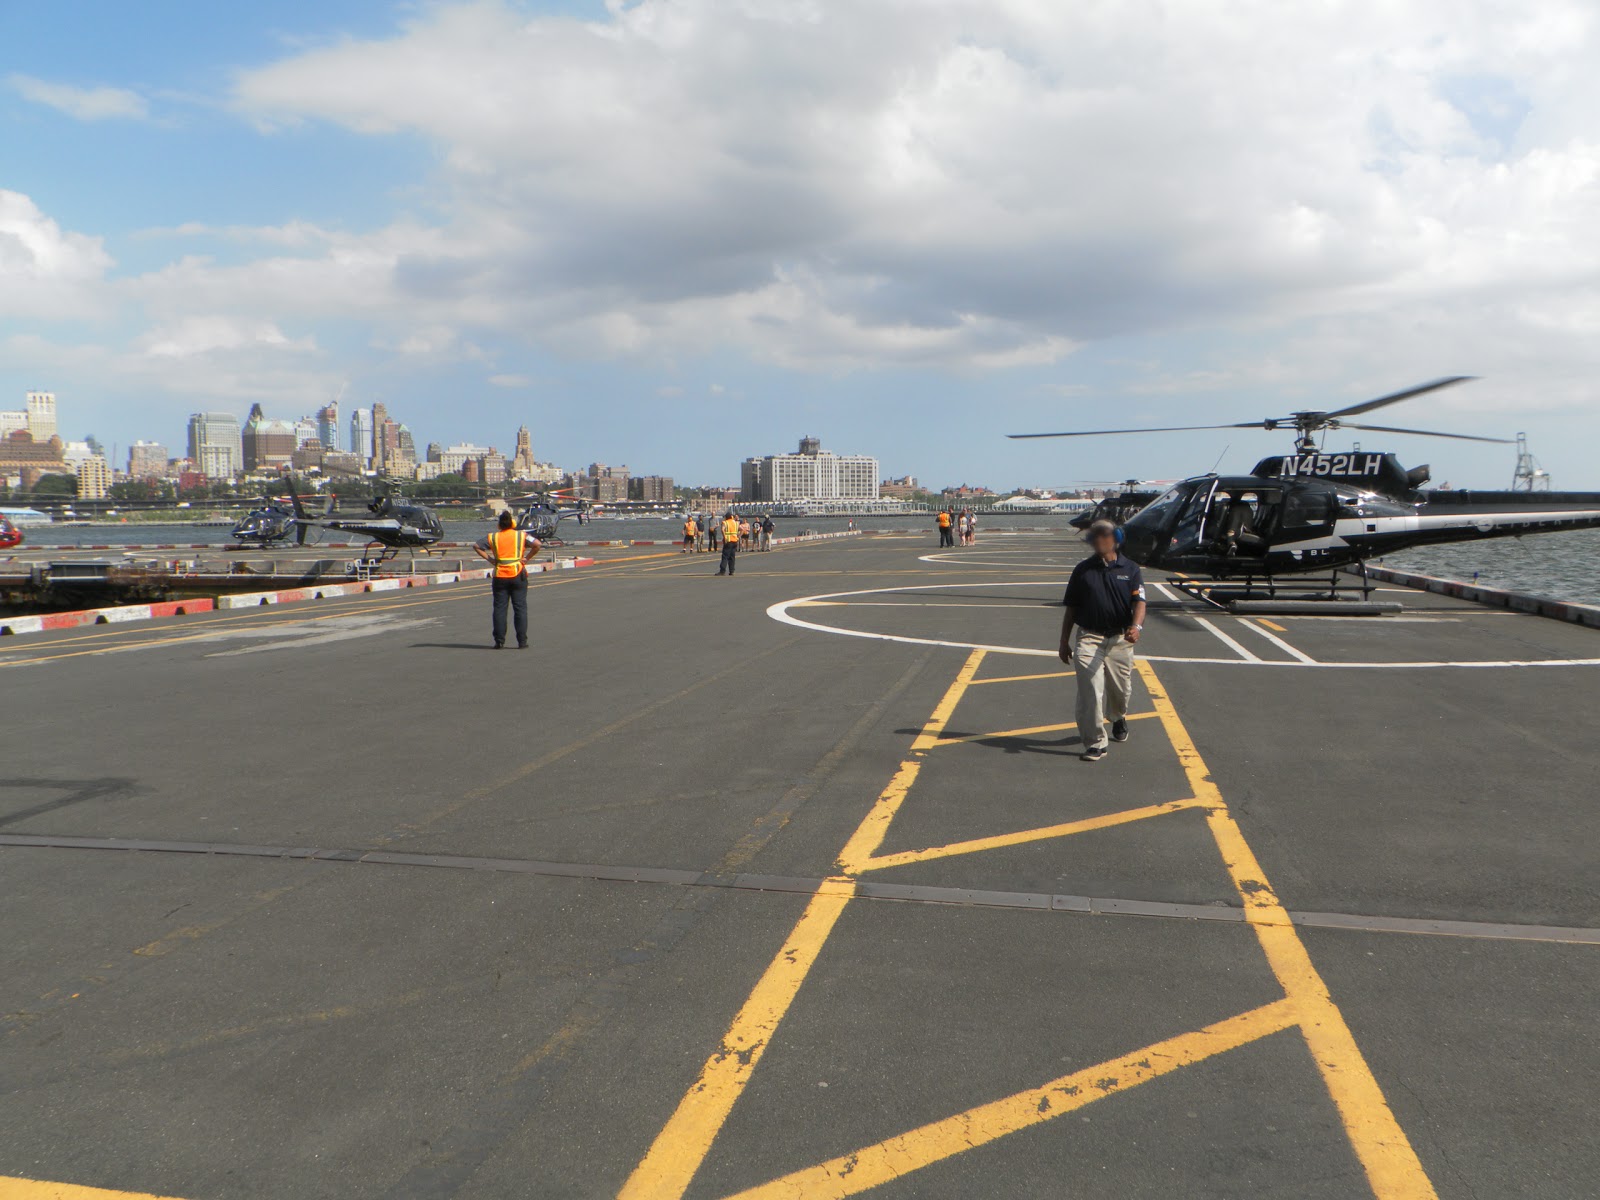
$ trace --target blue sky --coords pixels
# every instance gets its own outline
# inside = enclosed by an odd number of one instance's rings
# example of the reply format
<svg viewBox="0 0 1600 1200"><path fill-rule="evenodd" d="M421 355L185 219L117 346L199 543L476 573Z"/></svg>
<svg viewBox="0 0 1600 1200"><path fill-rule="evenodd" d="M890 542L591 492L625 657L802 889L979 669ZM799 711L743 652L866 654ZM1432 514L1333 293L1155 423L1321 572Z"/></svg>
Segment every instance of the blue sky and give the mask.
<svg viewBox="0 0 1600 1200"><path fill-rule="evenodd" d="M1481 374L1481 382L1389 411L1393 424L1504 436L1524 429L1560 487L1600 487L1589 450L1600 433L1592 382L1600 365L1600 131L1594 11L1584 3L1367 5L956 3L865 0L845 6L654 0L625 5L293 3L220 6L170 2L0 5L0 407L35 387L57 392L67 435L181 444L186 413L203 407L306 414L343 390L346 408L381 399L424 440L510 443L526 421L540 456L568 466L601 459L694 482L735 481L739 459L815 434L839 451L876 453L886 474L1005 487L1246 467L1283 439L1245 431L1045 443L1006 442L1006 431L1244 420L1341 405L1446 373ZM1510 448L1365 435L1459 485L1501 484L1512 470Z"/></svg>

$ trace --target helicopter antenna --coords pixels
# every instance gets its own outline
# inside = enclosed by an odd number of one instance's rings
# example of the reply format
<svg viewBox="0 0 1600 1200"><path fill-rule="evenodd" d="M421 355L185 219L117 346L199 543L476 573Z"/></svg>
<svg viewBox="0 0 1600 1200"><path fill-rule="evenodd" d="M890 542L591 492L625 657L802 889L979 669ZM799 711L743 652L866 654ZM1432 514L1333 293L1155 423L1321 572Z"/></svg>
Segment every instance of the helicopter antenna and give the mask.
<svg viewBox="0 0 1600 1200"><path fill-rule="evenodd" d="M1223 459L1231 448L1231 443L1229 443L1218 456L1210 473L1215 475Z"/></svg>

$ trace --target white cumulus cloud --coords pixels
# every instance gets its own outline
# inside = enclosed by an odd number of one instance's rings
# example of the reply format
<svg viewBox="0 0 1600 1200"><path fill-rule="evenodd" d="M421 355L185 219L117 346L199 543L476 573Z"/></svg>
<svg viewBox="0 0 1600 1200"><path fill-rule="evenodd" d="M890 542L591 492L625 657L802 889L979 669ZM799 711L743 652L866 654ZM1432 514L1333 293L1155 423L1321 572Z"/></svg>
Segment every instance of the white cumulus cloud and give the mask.
<svg viewBox="0 0 1600 1200"><path fill-rule="evenodd" d="M942 364L982 369L1055 362L1087 341L1230 322L1280 322L1477 302L1515 287L1531 305L1566 309L1569 291L1593 284L1600 247L1586 232L1600 217L1600 131L1583 106L1597 104L1595 12L1583 3L1270 4L1055 3L1042 0L865 0L839 7L766 0L643 0L590 23L486 2L426 9L391 38L343 41L240 75L235 103L262 121L326 120L367 135L418 134L438 146L447 219L409 250L389 234L388 292L448 320L496 323L581 352L630 355L734 345L783 365Z"/></svg>
<svg viewBox="0 0 1600 1200"><path fill-rule="evenodd" d="M142 96L128 89L104 86L86 88L43 80L28 75L13 73L8 78L9 86L26 100L52 108L81 121L95 121L109 119L143 119L148 116L148 104Z"/></svg>

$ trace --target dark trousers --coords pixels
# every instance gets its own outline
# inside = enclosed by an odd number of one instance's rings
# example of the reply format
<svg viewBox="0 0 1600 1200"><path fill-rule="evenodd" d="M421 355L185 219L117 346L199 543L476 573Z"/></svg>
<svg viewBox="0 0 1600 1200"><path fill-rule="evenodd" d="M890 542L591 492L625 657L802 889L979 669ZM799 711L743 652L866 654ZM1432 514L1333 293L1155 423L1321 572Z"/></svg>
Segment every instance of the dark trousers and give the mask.
<svg viewBox="0 0 1600 1200"><path fill-rule="evenodd" d="M940 528L940 547L954 546L953 531L952 527L946 526Z"/></svg>
<svg viewBox="0 0 1600 1200"><path fill-rule="evenodd" d="M508 601L513 611L514 625L518 645L526 645L528 638L527 604L528 578L526 572L520 572L516 577L508 579L494 578L492 582L493 613L492 620L493 643L498 647L504 643L507 630L507 609Z"/></svg>
<svg viewBox="0 0 1600 1200"><path fill-rule="evenodd" d="M735 571L736 559L738 551L738 542L734 540L726 540L722 548L718 575L725 574L732 575Z"/></svg>

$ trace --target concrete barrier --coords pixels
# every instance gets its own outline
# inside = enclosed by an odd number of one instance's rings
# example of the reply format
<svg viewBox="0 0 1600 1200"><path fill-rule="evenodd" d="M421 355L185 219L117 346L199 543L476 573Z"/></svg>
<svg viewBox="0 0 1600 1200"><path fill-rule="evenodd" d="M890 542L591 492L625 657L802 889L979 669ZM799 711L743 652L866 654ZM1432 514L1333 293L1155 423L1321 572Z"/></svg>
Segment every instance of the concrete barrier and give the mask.
<svg viewBox="0 0 1600 1200"><path fill-rule="evenodd" d="M1368 567L1368 576L1374 580L1414 588L1482 604L1600 628L1600 606L1561 601L1455 580L1381 567Z"/></svg>
<svg viewBox="0 0 1600 1200"><path fill-rule="evenodd" d="M216 606L211 598L194 598L179 601L119 606L6 618L0 618L0 636L48 631L90 625L121 623L212 611Z"/></svg>

